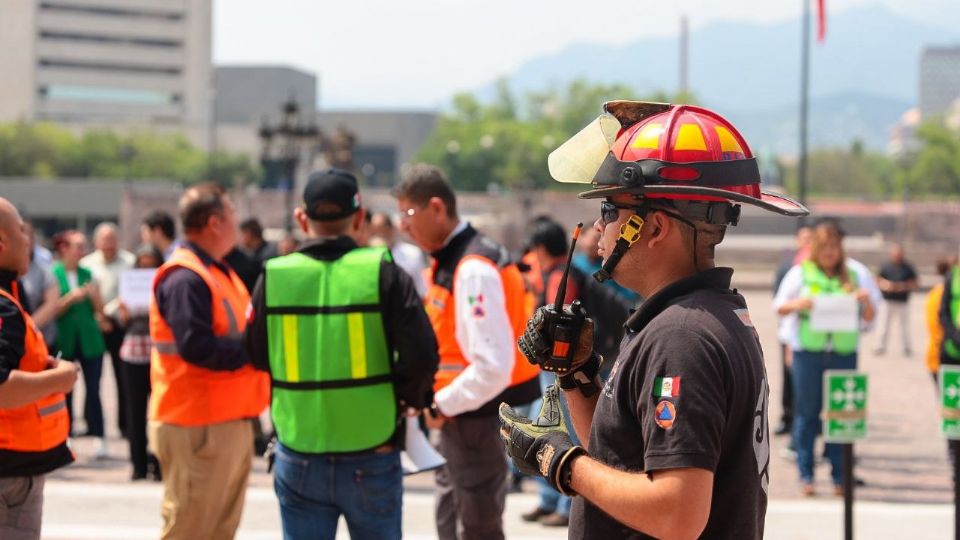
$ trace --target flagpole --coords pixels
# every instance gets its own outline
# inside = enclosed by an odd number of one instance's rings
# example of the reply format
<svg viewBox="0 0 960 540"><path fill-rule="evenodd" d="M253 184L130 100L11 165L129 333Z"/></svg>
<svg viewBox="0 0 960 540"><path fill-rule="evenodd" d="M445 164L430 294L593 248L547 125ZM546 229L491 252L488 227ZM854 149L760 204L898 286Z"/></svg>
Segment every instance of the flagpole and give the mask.
<svg viewBox="0 0 960 540"><path fill-rule="evenodd" d="M801 204L807 205L807 137L809 78L810 16L810 9L809 4L811 0L801 0L803 8L801 38L802 45L801 50L801 66L799 136L798 189L798 197Z"/></svg>

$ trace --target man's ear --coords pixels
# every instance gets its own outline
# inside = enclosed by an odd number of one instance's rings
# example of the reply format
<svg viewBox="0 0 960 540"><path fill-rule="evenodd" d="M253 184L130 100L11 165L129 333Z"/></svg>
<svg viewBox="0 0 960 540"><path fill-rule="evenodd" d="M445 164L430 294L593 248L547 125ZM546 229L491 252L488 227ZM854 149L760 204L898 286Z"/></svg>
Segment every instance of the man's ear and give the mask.
<svg viewBox="0 0 960 540"><path fill-rule="evenodd" d="M366 213L366 208L361 207L354 213L352 225L351 230L355 231L360 230L363 225L365 219Z"/></svg>
<svg viewBox="0 0 960 540"><path fill-rule="evenodd" d="M302 207L296 207L294 210L294 218L302 232L305 234L309 233L308 221L308 217L305 211Z"/></svg>
<svg viewBox="0 0 960 540"><path fill-rule="evenodd" d="M428 202L427 206L436 211L437 215L438 214L446 215L447 211L446 206L442 199L438 197L431 197Z"/></svg>
<svg viewBox="0 0 960 540"><path fill-rule="evenodd" d="M664 240L669 234L673 224L668 216L663 212L655 211L648 214L647 221L644 228L650 231L648 238L648 247L652 248Z"/></svg>

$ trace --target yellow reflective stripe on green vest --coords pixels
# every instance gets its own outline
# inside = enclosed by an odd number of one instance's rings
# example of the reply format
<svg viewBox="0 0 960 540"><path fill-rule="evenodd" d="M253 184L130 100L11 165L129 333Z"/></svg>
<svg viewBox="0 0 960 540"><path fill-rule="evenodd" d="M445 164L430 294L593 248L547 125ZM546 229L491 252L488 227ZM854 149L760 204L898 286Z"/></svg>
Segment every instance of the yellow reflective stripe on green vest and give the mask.
<svg viewBox="0 0 960 540"><path fill-rule="evenodd" d="M281 315L285 373L283 379L292 382L300 382L299 363L299 345L298 316L294 315Z"/></svg>
<svg viewBox="0 0 960 540"><path fill-rule="evenodd" d="M355 379L361 379L366 377L368 371L367 366L366 339L364 327L363 313L349 313L347 317L348 332L350 348L351 376Z"/></svg>

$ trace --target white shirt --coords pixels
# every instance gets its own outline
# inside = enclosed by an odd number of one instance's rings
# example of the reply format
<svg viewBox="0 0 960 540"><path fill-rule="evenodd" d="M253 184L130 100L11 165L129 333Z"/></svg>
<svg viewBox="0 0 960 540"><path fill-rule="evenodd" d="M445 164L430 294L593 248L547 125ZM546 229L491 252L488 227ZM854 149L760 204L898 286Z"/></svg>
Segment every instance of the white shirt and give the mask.
<svg viewBox="0 0 960 540"><path fill-rule="evenodd" d="M426 293L426 285L424 279L423 273L427 266L423 252L417 247L409 243L398 240L390 250L396 264L410 275L414 282L417 292L422 299Z"/></svg>
<svg viewBox="0 0 960 540"><path fill-rule="evenodd" d="M81 259L80 264L91 271L94 279L97 283L101 298L104 303L104 312L110 316L114 316L119 308L118 294L119 290L119 280L120 272L134 268L135 256L131 253L124 250L119 250L114 260L107 262L102 252L97 250Z"/></svg>
<svg viewBox="0 0 960 540"><path fill-rule="evenodd" d="M803 286L803 277L801 265L795 265L787 273L781 282L773 301L774 312L787 302L800 297ZM883 301L882 294L872 274L866 266L852 258L846 258L845 265L856 274L858 287L867 291L875 312L879 309ZM799 338L799 316L797 311L781 317L777 333L779 341L787 345L794 350L802 350ZM871 331L873 327L873 322L868 323L861 320L861 333Z"/></svg>
<svg viewBox="0 0 960 540"><path fill-rule="evenodd" d="M514 363L515 338L506 308L502 279L497 268L483 260L471 259L461 263L456 273L453 288L455 312L455 337L462 352L468 361L468 366L447 386L436 393L435 401L441 413L447 416L454 416L477 409L501 393L509 386ZM467 227L462 221L448 240Z"/></svg>
<svg viewBox="0 0 960 540"><path fill-rule="evenodd" d="M48 269L52 266L53 260L52 252L48 249L36 243L33 247L33 259L42 269Z"/></svg>

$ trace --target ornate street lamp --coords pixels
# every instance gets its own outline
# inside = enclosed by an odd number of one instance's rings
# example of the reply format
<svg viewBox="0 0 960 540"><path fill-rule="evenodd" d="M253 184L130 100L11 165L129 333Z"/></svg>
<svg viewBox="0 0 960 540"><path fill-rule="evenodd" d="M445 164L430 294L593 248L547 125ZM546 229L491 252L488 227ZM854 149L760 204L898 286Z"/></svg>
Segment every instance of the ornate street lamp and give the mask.
<svg viewBox="0 0 960 540"><path fill-rule="evenodd" d="M285 190L285 207L286 211L285 226L288 232L292 231L293 225L294 192L297 185L297 172L302 156L308 164L317 149L324 146L324 136L311 117L305 123L300 117L300 108L292 96L282 105L282 114L279 124L271 125L265 117L261 123L258 133L262 143L261 164L268 180L273 179L277 180L275 187Z"/></svg>

